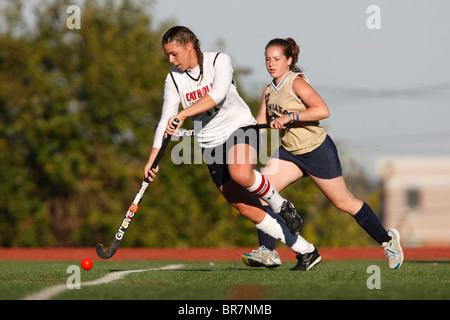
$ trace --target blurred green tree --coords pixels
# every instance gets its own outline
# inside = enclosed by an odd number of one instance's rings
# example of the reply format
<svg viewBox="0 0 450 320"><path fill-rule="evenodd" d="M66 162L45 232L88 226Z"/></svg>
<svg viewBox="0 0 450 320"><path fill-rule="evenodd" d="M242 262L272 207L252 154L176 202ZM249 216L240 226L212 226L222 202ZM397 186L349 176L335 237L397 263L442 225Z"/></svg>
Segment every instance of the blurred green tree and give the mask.
<svg viewBox="0 0 450 320"><path fill-rule="evenodd" d="M143 177L143 169L151 149L154 129L161 113L164 80L171 67L161 47L161 36L168 26L162 25L153 31L151 15L147 13L153 2L89 0L81 3L81 29L68 29L66 23L70 1L42 2L35 9L31 25L22 13L22 2L8 2L0 18L0 243L2 247L16 246L94 246L99 241L108 242L115 232ZM123 246L187 247L192 246L237 246L257 244L255 228L251 222L241 217L225 201L211 180L205 164L176 165L169 159L174 141L166 152L157 181L150 186L135 220L125 238ZM305 179L286 190L285 194L304 213L307 233L317 244L338 245L352 243L355 225L333 220L336 214L317 189ZM260 100L242 93L256 115ZM249 70L236 68L237 80Z"/></svg>

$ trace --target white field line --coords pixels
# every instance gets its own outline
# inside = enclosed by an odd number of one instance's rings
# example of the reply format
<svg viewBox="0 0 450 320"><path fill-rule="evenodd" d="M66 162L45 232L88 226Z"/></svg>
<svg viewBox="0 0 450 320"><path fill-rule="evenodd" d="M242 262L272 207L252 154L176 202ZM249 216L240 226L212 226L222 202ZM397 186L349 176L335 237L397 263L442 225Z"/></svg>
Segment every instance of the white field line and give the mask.
<svg viewBox="0 0 450 320"><path fill-rule="evenodd" d="M184 266L180 264L178 265L170 265L159 268L155 268L135 270L121 271L111 273L103 277L96 280L81 283L81 287L99 285L109 283L123 278L128 274L145 272L152 271L172 270L179 269ZM47 300L60 293L68 289L67 284L62 284L46 288L40 291L30 295L26 296L23 300Z"/></svg>

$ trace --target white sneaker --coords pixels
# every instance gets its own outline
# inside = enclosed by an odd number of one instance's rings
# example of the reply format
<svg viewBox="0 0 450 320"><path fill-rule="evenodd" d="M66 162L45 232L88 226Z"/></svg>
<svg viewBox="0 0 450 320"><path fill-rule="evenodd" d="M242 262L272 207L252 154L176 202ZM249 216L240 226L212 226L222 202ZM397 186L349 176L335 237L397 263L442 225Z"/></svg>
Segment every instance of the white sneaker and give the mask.
<svg viewBox="0 0 450 320"><path fill-rule="evenodd" d="M389 264L389 269L393 270L399 269L402 264L404 259L404 254L402 248L400 244L400 234L398 230L392 228L387 230L392 239L388 242L384 242L382 245L385 254Z"/></svg>
<svg viewBox="0 0 450 320"><path fill-rule="evenodd" d="M247 266L254 267L261 267L263 266L267 268L273 268L277 267L281 265L281 260L276 250L272 251L268 249L264 245L255 250L250 253L246 253L242 256L242 260Z"/></svg>

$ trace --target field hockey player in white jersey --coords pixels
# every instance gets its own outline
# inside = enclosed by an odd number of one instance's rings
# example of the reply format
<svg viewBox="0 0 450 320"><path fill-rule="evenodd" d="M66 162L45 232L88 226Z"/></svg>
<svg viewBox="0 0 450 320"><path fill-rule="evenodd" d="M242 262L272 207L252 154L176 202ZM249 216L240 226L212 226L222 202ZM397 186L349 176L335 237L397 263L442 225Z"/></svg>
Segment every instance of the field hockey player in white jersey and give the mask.
<svg viewBox="0 0 450 320"><path fill-rule="evenodd" d="M174 67L169 73L165 81L164 96L161 119L155 133L153 148L145 169L145 175L151 182L159 169L149 170L166 134L173 135L178 129L172 126L173 119L178 119L180 128L186 118L192 118L197 141L202 149L204 159L208 166L213 180L227 201L243 215L255 223L256 228L288 245L297 255L315 248L298 234L303 222L293 206L279 195L264 176L254 169L256 162L259 132L255 129L256 121L247 105L239 95L233 81L233 71L230 57L223 53L201 52L198 38L186 27L176 26L166 32L162 40L163 49ZM268 203L277 215L267 214L261 203L260 198ZM179 112L179 104L184 108Z"/></svg>
<svg viewBox="0 0 450 320"><path fill-rule="evenodd" d="M281 129L281 146L269 161L266 167L262 171L277 191L281 191L295 181L308 175L325 195L338 209L351 215L360 226L383 248L391 269L398 269L404 260L403 251L400 245L400 233L395 229L386 230L368 204L357 198L347 189L342 173L340 162L335 144L319 124L319 120L329 117L329 111L327 106L320 96L310 85L306 77L295 64L298 60L299 48L292 38L286 39L274 39L267 44L265 51L266 67L273 80L271 84L264 90L260 110L257 117L258 123L270 123L272 128ZM244 254L244 261L254 260L258 261L261 250L256 250L251 253ZM265 248L274 246L274 242L263 236L259 241ZM271 167L277 167L276 172L269 173ZM312 260L316 254L311 251Z"/></svg>

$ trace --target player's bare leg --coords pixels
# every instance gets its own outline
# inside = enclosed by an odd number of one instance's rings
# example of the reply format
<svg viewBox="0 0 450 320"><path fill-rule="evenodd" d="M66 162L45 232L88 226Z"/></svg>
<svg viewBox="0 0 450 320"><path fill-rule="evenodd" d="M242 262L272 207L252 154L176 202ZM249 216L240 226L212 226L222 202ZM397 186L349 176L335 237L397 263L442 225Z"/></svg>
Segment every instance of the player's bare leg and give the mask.
<svg viewBox="0 0 450 320"><path fill-rule="evenodd" d="M339 209L352 215L360 226L376 241L378 242L383 249L389 264L390 269L396 270L401 266L404 259L403 251L400 242L400 233L395 229L386 230L381 223L369 205L353 196L347 188L343 176L332 179L322 179L312 176L311 177L313 180L333 204Z"/></svg>

